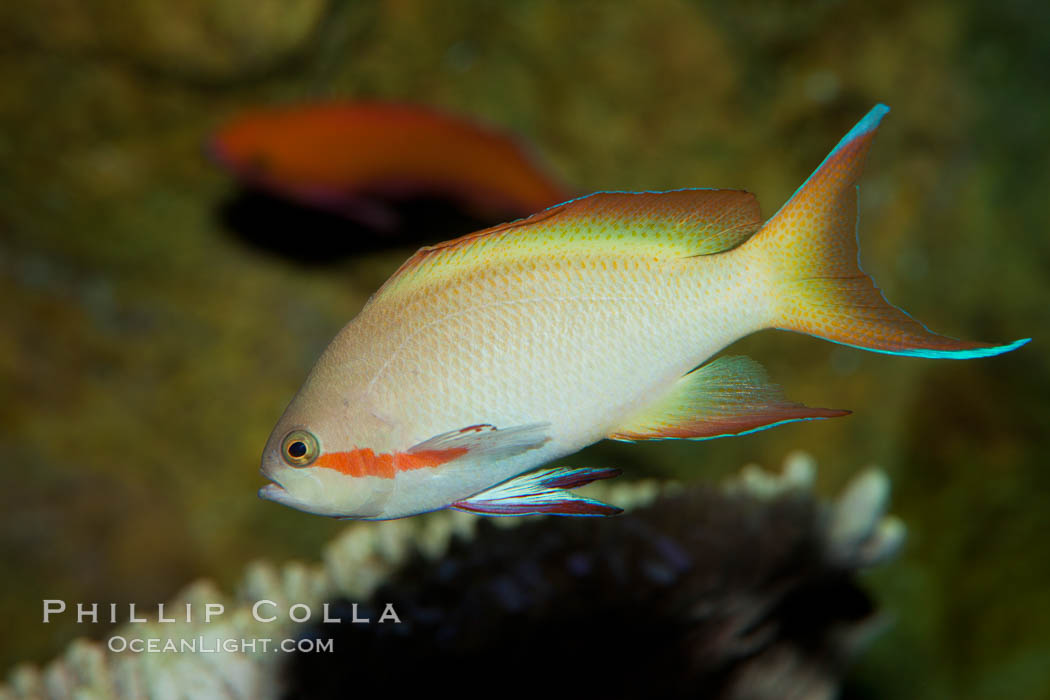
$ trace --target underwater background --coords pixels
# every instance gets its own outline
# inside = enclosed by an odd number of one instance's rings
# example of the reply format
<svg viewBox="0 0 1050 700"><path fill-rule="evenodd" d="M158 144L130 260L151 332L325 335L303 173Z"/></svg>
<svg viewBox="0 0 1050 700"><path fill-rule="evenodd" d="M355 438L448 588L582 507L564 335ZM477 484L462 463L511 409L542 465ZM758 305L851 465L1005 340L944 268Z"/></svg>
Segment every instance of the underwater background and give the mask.
<svg viewBox="0 0 1050 700"><path fill-rule="evenodd" d="M379 234L356 223L246 193L204 153L207 140L229 117L249 108L336 98L400 100L429 106L511 132L561 181L577 191L731 187L755 191L768 217L787 199L848 129L879 101L892 107L875 141L860 187L862 263L891 300L944 334L989 342L1032 336L1032 344L1002 357L962 362L880 356L789 333L764 331L731 347L762 362L794 400L855 411L850 417L703 443L598 444L565 464L621 467L622 478L715 482L750 461L773 466L801 447L821 464L819 491L835 492L864 465L878 464L894 482L894 511L907 525L910 539L899 559L862 579L892 623L860 658L848 681L864 697L967 698L1050 698L1050 529L1048 443L1050 244L1046 199L1050 181L1050 5L1034 2L557 2L205 0L49 0L0 5L0 462L5 483L0 492L0 620L0 674L21 661L44 662L86 631L69 619L40 624L41 600L157 603L204 575L228 587L251 560L311 559L345 525L257 500L259 454L275 421L328 341L414 249L483 225L444 210L410 216L411 230Z"/></svg>

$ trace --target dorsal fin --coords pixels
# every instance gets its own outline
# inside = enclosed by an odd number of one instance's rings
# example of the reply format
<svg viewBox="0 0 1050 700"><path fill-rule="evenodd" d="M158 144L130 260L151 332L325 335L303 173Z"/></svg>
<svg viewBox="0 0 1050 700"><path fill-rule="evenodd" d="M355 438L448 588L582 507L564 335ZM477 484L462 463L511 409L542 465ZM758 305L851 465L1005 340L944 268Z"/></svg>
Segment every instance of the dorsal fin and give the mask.
<svg viewBox="0 0 1050 700"><path fill-rule="evenodd" d="M404 263L383 287L400 286L412 280L453 271L483 263L491 264L502 259L555 255L572 250L614 255L618 254L675 257L713 254L736 247L758 230L762 223L760 208L754 195L746 191L717 189L684 189L665 192L599 192L544 210L527 218L507 223L421 249Z"/></svg>

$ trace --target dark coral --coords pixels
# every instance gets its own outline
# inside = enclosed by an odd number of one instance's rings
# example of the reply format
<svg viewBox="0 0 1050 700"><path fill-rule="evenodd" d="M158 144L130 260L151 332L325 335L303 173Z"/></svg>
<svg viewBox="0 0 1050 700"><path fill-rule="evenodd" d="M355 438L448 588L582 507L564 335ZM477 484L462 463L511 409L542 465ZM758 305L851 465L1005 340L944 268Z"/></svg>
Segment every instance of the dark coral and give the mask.
<svg viewBox="0 0 1050 700"><path fill-rule="evenodd" d="M657 501L654 505L611 520L542 519L510 530L483 522L472 542L458 540L438 563L417 556L356 610L358 617L370 617L371 624L351 624L350 601L336 601L331 612L344 623L315 625L302 636L333 639L335 653L291 656L284 673L288 698L369 697L395 690L403 697L442 690L473 695L617 697L821 698L833 695L850 652L873 620L873 604L856 584L848 564L828 547L828 513L800 491L789 491L767 501L752 495L705 488ZM386 603L392 604L402 624L376 622Z"/></svg>

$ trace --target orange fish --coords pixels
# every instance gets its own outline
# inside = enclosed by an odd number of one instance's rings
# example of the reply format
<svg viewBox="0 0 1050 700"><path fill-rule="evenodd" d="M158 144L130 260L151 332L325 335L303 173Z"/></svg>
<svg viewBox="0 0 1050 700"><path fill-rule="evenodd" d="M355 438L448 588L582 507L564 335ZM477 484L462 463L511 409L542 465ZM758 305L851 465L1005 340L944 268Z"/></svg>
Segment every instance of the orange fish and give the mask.
<svg viewBox="0 0 1050 700"><path fill-rule="evenodd" d="M536 468L600 440L704 439L752 432L793 421L843 416L846 411L810 407L788 400L756 362L744 357L709 358L734 341L767 327L796 331L862 349L896 355L958 359L994 356L1022 346L1027 340L998 345L963 341L936 334L888 302L858 264L856 183L879 122L888 109L880 104L852 129L796 193L773 217L763 222L755 196L735 190L686 190L646 193L596 193L523 219L418 251L392 276L327 348L277 424L263 453L262 472L272 481L259 495L314 514L385 520L447 507L491 515L527 514L608 515L618 510L565 489L617 473L610 469Z"/></svg>
<svg viewBox="0 0 1050 700"><path fill-rule="evenodd" d="M458 201L469 213L486 220L526 216L573 196L541 168L512 137L494 130L417 105L375 102L334 102L250 111L233 119L216 134L209 147L212 157L252 185L386 229L396 220L388 200L416 196L440 196Z"/></svg>

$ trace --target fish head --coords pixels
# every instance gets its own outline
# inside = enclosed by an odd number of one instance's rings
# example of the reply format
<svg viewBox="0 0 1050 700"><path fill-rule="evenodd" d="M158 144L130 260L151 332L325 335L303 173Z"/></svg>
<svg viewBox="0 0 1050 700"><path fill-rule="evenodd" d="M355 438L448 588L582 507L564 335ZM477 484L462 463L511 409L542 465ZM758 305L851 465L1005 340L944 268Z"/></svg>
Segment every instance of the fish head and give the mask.
<svg viewBox="0 0 1050 700"><path fill-rule="evenodd" d="M259 490L259 496L305 512L335 517L368 519L379 516L394 490L394 478L390 471L381 469L379 457L373 450L357 446L366 443L368 431L344 412L319 409L309 392L301 392L291 404L272 432L264 450L260 472L272 482ZM321 402L321 407L331 409L331 402Z"/></svg>
<svg viewBox="0 0 1050 700"><path fill-rule="evenodd" d="M225 125L211 137L208 143L207 152L211 159L218 164L237 173L243 177L253 178L265 176L272 166L273 150L267 150L265 137L267 128L257 120L240 118Z"/></svg>
<svg viewBox="0 0 1050 700"><path fill-rule="evenodd" d="M222 126L213 134L207 144L206 151L212 161L250 183L260 185L285 183L293 184L314 174L318 167L319 158L310 154L325 153L323 135L310 128L310 124L296 124L293 115L274 110L259 110L238 115Z"/></svg>

